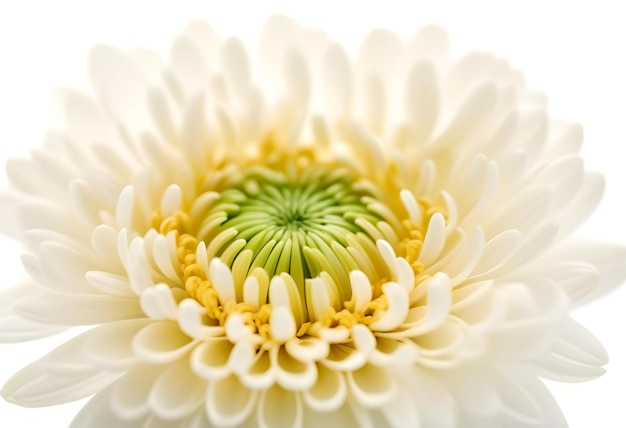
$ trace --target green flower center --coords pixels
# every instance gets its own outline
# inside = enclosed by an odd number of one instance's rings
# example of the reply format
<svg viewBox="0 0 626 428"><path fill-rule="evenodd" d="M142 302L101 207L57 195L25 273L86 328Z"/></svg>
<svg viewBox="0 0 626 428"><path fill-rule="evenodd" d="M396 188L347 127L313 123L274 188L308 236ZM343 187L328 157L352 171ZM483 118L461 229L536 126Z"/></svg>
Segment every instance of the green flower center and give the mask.
<svg viewBox="0 0 626 428"><path fill-rule="evenodd" d="M345 169L328 170L324 168L310 167L299 173L281 172L263 166L248 171L238 179L236 184L219 192L219 199L208 211L201 222L196 237L212 247L213 256L221 257L223 261L233 267L237 259L244 254L249 270L259 267L263 268L270 277L284 272L289 273L297 284L302 284L306 279L316 277L323 271L327 272L337 284L348 284L348 272L358 267L359 254L375 249L375 239L383 234L377 228L386 221L381 214L372 209L373 195L351 177L350 172ZM367 246L366 250L357 251L353 248Z"/></svg>

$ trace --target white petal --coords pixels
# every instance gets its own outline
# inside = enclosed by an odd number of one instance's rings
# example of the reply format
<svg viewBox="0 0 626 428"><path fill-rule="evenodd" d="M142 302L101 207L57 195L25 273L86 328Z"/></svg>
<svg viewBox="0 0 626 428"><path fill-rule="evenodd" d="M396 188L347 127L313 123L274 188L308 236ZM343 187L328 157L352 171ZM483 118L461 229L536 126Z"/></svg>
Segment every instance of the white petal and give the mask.
<svg viewBox="0 0 626 428"><path fill-rule="evenodd" d="M146 82L138 69L127 56L115 48L107 46L99 45L92 48L89 57L89 72L92 84L105 106L116 119L125 124L132 124L132 133L150 129L146 103L147 93Z"/></svg>
<svg viewBox="0 0 626 428"><path fill-rule="evenodd" d="M432 63L425 61L421 61L415 65L411 71L406 90L405 99L405 107L407 120L412 128L418 143L425 143L432 133L436 126L439 115L440 102L439 83Z"/></svg>
<svg viewBox="0 0 626 428"><path fill-rule="evenodd" d="M489 369L473 368L465 368L446 374L447 382L451 392L455 395L460 405L469 412L475 414L486 417L495 415L500 409L502 403L495 386L493 376L489 373Z"/></svg>
<svg viewBox="0 0 626 428"><path fill-rule="evenodd" d="M49 336L59 333L67 328L66 326L51 325L47 323L41 323L23 318L15 314L7 314L5 315L0 315L0 342L5 343L19 342L32 340Z"/></svg>
<svg viewBox="0 0 626 428"><path fill-rule="evenodd" d="M385 405L393 396L396 391L397 385L394 377L386 368L375 366L368 364L357 370L348 372L346 376L350 390L360 405L370 408L376 408Z"/></svg>
<svg viewBox="0 0 626 428"><path fill-rule="evenodd" d="M221 379L229 375L231 372L228 362L234 345L224 338L213 338L206 340L197 346L193 351L191 355L191 365L194 372L199 376L207 380L212 380Z"/></svg>
<svg viewBox="0 0 626 428"><path fill-rule="evenodd" d="M210 264L209 271L210 279L221 303L223 305L231 301L235 301L236 297L233 278L230 270L219 258L214 258Z"/></svg>
<svg viewBox="0 0 626 428"><path fill-rule="evenodd" d="M381 409L391 427L401 428L408 427L420 428L421 427L419 414L416 408L414 398L404 388L400 387L392 399L387 403Z"/></svg>
<svg viewBox="0 0 626 428"><path fill-rule="evenodd" d="M47 374L43 361L36 361L19 371L6 382L0 392L3 398L12 403L27 407L37 407L55 405L69 402L89 396L101 390L119 377L119 373L113 373L94 370L85 372L71 376L55 376Z"/></svg>
<svg viewBox="0 0 626 428"><path fill-rule="evenodd" d="M178 311L177 307L177 303L172 293L172 289L168 286L164 284L159 284L155 286L145 289L140 297L141 307L144 313L154 319L165 319L176 320Z"/></svg>
<svg viewBox="0 0 626 428"><path fill-rule="evenodd" d="M52 293L45 295L23 299L15 303L15 312L26 318L40 322L65 325L84 325L97 324L126 319L141 318L145 316L141 310L137 299L112 296L78 296Z"/></svg>
<svg viewBox="0 0 626 428"><path fill-rule="evenodd" d="M144 247L144 240L141 238L135 238L132 241L128 250L128 257L127 267L128 275L131 287L136 294L139 295L149 287L153 287L155 284L151 275L151 270ZM121 233L118 240L118 248L127 245L125 242L125 234Z"/></svg>
<svg viewBox="0 0 626 428"><path fill-rule="evenodd" d="M161 215L165 217L174 215L177 210L181 208L182 198L182 193L180 188L177 184L173 184L168 186L162 196L160 210L161 208Z"/></svg>
<svg viewBox="0 0 626 428"><path fill-rule="evenodd" d="M452 301L451 286L450 280L445 273L439 272L427 281L428 293L427 303L424 316L420 319L408 325L405 335L417 336L424 334L436 329L448 318ZM412 308L410 312L415 310Z"/></svg>
<svg viewBox="0 0 626 428"><path fill-rule="evenodd" d="M86 279L92 286L105 293L120 296L135 296L131 288L127 277L108 272L98 271L89 271L85 273Z"/></svg>
<svg viewBox="0 0 626 428"><path fill-rule="evenodd" d="M287 341L284 346L287 352L293 357L304 362L317 361L326 357L330 350L329 342L310 336L309 337L299 338Z"/></svg>
<svg viewBox="0 0 626 428"><path fill-rule="evenodd" d="M207 393L206 406L206 412L212 423L218 426L231 427L240 426L246 419L251 412L257 401L258 393L242 385L235 376L230 376L221 380L211 382Z"/></svg>
<svg viewBox="0 0 626 428"><path fill-rule="evenodd" d="M283 343L295 337L297 331L297 327L291 311L287 308L283 307L277 307L272 312L270 319L270 328L273 339L281 343Z"/></svg>
<svg viewBox="0 0 626 428"><path fill-rule="evenodd" d="M340 372L329 369L322 365L318 366L318 374L316 382L312 387L304 391L302 395L304 400L308 407L318 412L329 412L340 408L347 398L347 387L344 375Z"/></svg>
<svg viewBox="0 0 626 428"><path fill-rule="evenodd" d="M355 312L360 312L364 310L367 304L371 303L372 297L372 286L367 276L361 271L354 271L350 272L350 281L352 292L352 297L355 302Z"/></svg>
<svg viewBox="0 0 626 428"><path fill-rule="evenodd" d="M116 427L123 428L143 428L143 420L125 420L119 417L113 410L111 404L111 396L116 384L98 392L80 411L74 418L68 428L82 428L86 427L101 428L105 428L105 424L110 424Z"/></svg>
<svg viewBox="0 0 626 428"><path fill-rule="evenodd" d="M294 392L286 390L276 385L271 388L264 391L261 395L257 409L257 415L259 426L266 427L282 426L289 427L298 428L302 426L302 403L298 394Z"/></svg>
<svg viewBox="0 0 626 428"><path fill-rule="evenodd" d="M352 329L352 338L355 346L357 350L367 356L373 352L376 348L377 341L372 332L368 327L362 324L356 324Z"/></svg>
<svg viewBox="0 0 626 428"><path fill-rule="evenodd" d="M418 260L427 266L436 260L443 248L446 240L445 229L445 219L441 213L435 213L430 219L423 245Z"/></svg>
<svg viewBox="0 0 626 428"><path fill-rule="evenodd" d="M143 328L133 339L133 349L136 355L141 360L153 364L162 364L173 361L181 357L192 349L194 345L193 340L181 332L177 323L173 321L157 321Z"/></svg>
<svg viewBox="0 0 626 428"><path fill-rule="evenodd" d="M60 243L54 242L46 242L41 245L39 255L42 267L49 278L45 283L53 285L55 290L76 294L100 294L85 278L86 271L90 270L90 268L97 265L94 259L90 257L89 253L81 253Z"/></svg>
<svg viewBox="0 0 626 428"><path fill-rule="evenodd" d="M230 38L221 45L221 60L224 74L229 90L233 92L241 101L245 101L245 98L248 94L250 82L250 70L247 53L243 44L238 38Z"/></svg>
<svg viewBox="0 0 626 428"><path fill-rule="evenodd" d="M350 61L346 52L340 45L335 44L330 46L326 52L324 60L324 95L332 116L345 116L350 110L352 101L353 93L352 71Z"/></svg>
<svg viewBox="0 0 626 428"><path fill-rule="evenodd" d="M363 366L367 361L367 356L350 346L342 344L331 344L330 351L326 359L322 360L322 364L323 364L332 370L341 371L348 371L355 370Z"/></svg>
<svg viewBox="0 0 626 428"><path fill-rule="evenodd" d="M399 284L392 282L383 284L382 289L387 301L387 309L369 325L369 328L375 331L389 331L398 327L405 319L408 313L409 298L406 291Z"/></svg>
<svg viewBox="0 0 626 428"><path fill-rule="evenodd" d="M291 391L306 390L310 388L315 382L317 378L317 367L315 363L310 361L306 362L301 361L294 358L281 346L275 346L270 352L270 357L275 368L276 378L276 382L284 388Z"/></svg>
<svg viewBox="0 0 626 428"><path fill-rule="evenodd" d="M131 369L114 385L110 401L110 407L116 415L123 419L129 420L136 419L149 414L148 398L155 382L167 367L158 365L137 365Z"/></svg>
<svg viewBox="0 0 626 428"><path fill-rule="evenodd" d="M207 385L205 381L197 377L191 370L187 361L184 357L175 363L168 366L156 381L150 391L148 403L155 415L165 420L176 420L187 416L200 406L204 398Z"/></svg>
<svg viewBox="0 0 626 428"><path fill-rule="evenodd" d="M609 359L607 352L602 344L592 333L573 319L569 319L564 322L559 330L559 340L551 350L556 353L570 359L587 364L604 365L608 363Z"/></svg>
<svg viewBox="0 0 626 428"><path fill-rule="evenodd" d="M182 301L178 306L178 321L182 332L195 339L205 339L209 337L222 336L225 332L224 327L216 325L208 325L208 318L206 315L206 309L194 299L189 298Z"/></svg>
<svg viewBox="0 0 626 428"><path fill-rule="evenodd" d="M138 320L128 320L105 324L95 328L85 333L85 340L82 350L89 362L97 366L110 371L119 371L128 369L135 361L135 356L133 352L132 345L133 338L138 331L153 322L148 319L142 319Z"/></svg>

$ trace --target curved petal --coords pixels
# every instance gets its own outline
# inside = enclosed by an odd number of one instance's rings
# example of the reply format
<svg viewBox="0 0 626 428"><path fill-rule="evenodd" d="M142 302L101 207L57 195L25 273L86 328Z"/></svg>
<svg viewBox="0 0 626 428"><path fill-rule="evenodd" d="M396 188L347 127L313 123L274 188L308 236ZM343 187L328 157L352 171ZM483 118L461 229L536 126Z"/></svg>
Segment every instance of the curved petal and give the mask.
<svg viewBox="0 0 626 428"><path fill-rule="evenodd" d="M158 378L151 389L148 399L148 403L153 413L162 419L169 421L181 419L191 414L200 406L204 399L207 387L206 381L197 377L192 371L186 358L181 358L176 362L168 366Z"/></svg>
<svg viewBox="0 0 626 428"><path fill-rule="evenodd" d="M230 376L210 383L208 389L205 407L208 416L212 423L218 426L231 427L240 426L249 416L257 402L258 396L258 392L252 390L241 384L236 376Z"/></svg>
<svg viewBox="0 0 626 428"><path fill-rule="evenodd" d="M194 340L182 332L175 321L158 321L150 324L142 329L135 335L132 345L134 352L138 359L148 363L157 364L161 364L171 362L181 357L192 349L195 344Z"/></svg>

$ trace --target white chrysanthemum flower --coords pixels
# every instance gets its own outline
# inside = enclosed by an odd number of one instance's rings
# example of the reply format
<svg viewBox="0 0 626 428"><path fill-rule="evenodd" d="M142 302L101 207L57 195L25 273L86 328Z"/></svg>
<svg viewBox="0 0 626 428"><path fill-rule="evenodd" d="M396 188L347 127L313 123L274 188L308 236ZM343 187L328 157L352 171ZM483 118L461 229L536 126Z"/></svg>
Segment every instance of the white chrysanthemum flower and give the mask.
<svg viewBox="0 0 626 428"><path fill-rule="evenodd" d="M23 406L55 405L95 394L71 427L219 426L277 426L566 427L566 422L538 377L578 382L601 375L608 357L599 341L567 315L569 310L622 282L624 249L612 245L571 240L568 235L595 209L604 188L601 175L585 171L579 153L582 127L548 120L543 96L527 91L521 74L493 54L471 53L456 62L449 59L447 36L436 26L425 27L407 42L388 31L376 30L367 37L355 61L322 32L302 28L285 17L274 17L262 34L259 63L250 59L239 39L220 40L205 22L193 22L174 42L166 63L148 50L125 52L104 45L94 48L88 64L95 96L65 89L57 97L64 121L28 159L13 159L6 166L14 190L1 194L2 206L15 218L0 225L5 233L22 241L29 281L1 294L0 339L8 341L38 338L73 326L96 325L18 372L2 389L2 397Z"/></svg>

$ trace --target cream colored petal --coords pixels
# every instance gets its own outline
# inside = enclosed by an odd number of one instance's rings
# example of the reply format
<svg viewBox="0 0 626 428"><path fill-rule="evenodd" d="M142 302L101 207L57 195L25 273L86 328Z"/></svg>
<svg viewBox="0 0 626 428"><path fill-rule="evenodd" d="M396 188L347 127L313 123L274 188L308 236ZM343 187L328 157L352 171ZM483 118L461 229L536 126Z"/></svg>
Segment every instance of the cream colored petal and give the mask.
<svg viewBox="0 0 626 428"><path fill-rule="evenodd" d="M417 359L423 366L443 369L458 365L458 361L467 357L464 353L468 344L468 327L461 321L454 318L448 318L438 329L415 338L414 340L418 347L418 354Z"/></svg>
<svg viewBox="0 0 626 428"><path fill-rule="evenodd" d="M399 340L391 338L381 337L376 337L376 348L369 354L369 363L380 366L387 367L407 366L416 360L418 351L416 345L411 341L403 339Z"/></svg>
<svg viewBox="0 0 626 428"><path fill-rule="evenodd" d="M234 345L230 353L228 361L228 365L233 373L239 374L248 372L251 367L254 364L257 353L256 345L249 341L243 340Z"/></svg>
<svg viewBox="0 0 626 428"><path fill-rule="evenodd" d="M352 69L349 57L341 45L333 44L327 49L324 59L324 73L323 77L325 101L331 117L337 116L342 117L347 116L351 109L353 98L353 82Z"/></svg>
<svg viewBox="0 0 626 428"><path fill-rule="evenodd" d="M167 366L155 365L137 365L130 370L117 382L113 385L113 389L110 400L110 406L116 416L122 419L129 420L137 419L147 416L150 410L148 402L148 398L155 382L162 374L166 370Z"/></svg>
<svg viewBox="0 0 626 428"><path fill-rule="evenodd" d="M381 312L380 316L375 315L375 319L368 327L374 331L389 331L398 327L405 319L409 310L409 298L407 293L399 284L392 282L387 282L382 287L383 292L387 300L387 309Z"/></svg>
<svg viewBox="0 0 626 428"><path fill-rule="evenodd" d="M465 141L481 132L483 127L490 123L494 113L499 94L497 88L493 83L489 82L481 85L474 89L464 100L456 112L453 118L443 131L432 144L439 150L444 149L448 147L461 145Z"/></svg>
<svg viewBox="0 0 626 428"><path fill-rule="evenodd" d="M276 368L268 352L260 350L257 353L252 365L247 372L243 372L239 374L241 382L247 387L256 390L261 390L269 388L276 380Z"/></svg>
<svg viewBox="0 0 626 428"><path fill-rule="evenodd" d="M39 252L39 256L42 268L48 279L45 284L52 285L54 290L75 294L102 294L99 290L93 287L85 278L86 271L92 268L97 268L101 265L90 253L86 251L82 253L68 246L58 242L46 242L41 245Z"/></svg>
<svg viewBox="0 0 626 428"><path fill-rule="evenodd" d="M175 283L180 283L182 275L180 271L180 263L177 258L176 249L176 231L172 231L165 235L159 234L155 236L150 249L150 253L156 265L157 270L169 280Z"/></svg>
<svg viewBox="0 0 626 428"><path fill-rule="evenodd" d="M88 66L91 83L103 104L114 119L118 120L126 125L132 124L131 133L143 131L149 129L150 120L147 114L147 107L146 103L147 93L146 82L140 71L127 55L115 48L109 46L100 45L93 47L89 55Z"/></svg>
<svg viewBox="0 0 626 428"><path fill-rule="evenodd" d="M86 339L82 351L89 362L103 369L111 371L120 371L128 369L135 361L135 356L133 352L132 345L133 338L139 330L153 322L148 319L141 319L137 320L128 320L105 324L95 328L85 333Z"/></svg>
<svg viewBox="0 0 626 428"><path fill-rule="evenodd" d="M0 212L0 232L9 238L19 240L22 230L19 219L17 215L17 208L21 201L21 195L18 195L16 191L7 190L0 193L0 204L3 208Z"/></svg>
<svg viewBox="0 0 626 428"><path fill-rule="evenodd" d="M167 97L165 89L158 86L154 86L149 89L148 96L148 105L152 119L162 138L166 141L172 142L179 139L177 126L179 117L174 117L176 110L172 111L171 100Z"/></svg>
<svg viewBox="0 0 626 428"><path fill-rule="evenodd" d="M100 428L104 428L103 422L119 428L143 428L144 424L144 419L126 420L118 416L113 410L111 406L111 398L115 385L100 391L91 399L87 403L73 419L68 428L82 428L87 427Z"/></svg>
<svg viewBox="0 0 626 428"><path fill-rule="evenodd" d="M272 336L272 338L280 343L283 343L295 337L297 331L297 327L293 316L290 310L284 307L278 307L273 310L270 319L270 329Z"/></svg>
<svg viewBox="0 0 626 428"><path fill-rule="evenodd" d="M217 426L224 427L231 427L240 426L248 417L254 408L258 398L258 393L248 388L240 383L236 376L230 376L223 379L211 382L208 389L205 407L207 415L211 422Z"/></svg>
<svg viewBox="0 0 626 428"><path fill-rule="evenodd" d="M358 369L366 363L367 359L367 356L348 345L340 344L332 344L330 347L330 351L326 359L325 359L320 362L332 370L341 371L349 371Z"/></svg>
<svg viewBox="0 0 626 428"><path fill-rule="evenodd" d="M97 271L89 271L85 273L85 277L92 286L104 293L119 296L134 296L134 293L131 288L127 277L109 272Z"/></svg>
<svg viewBox="0 0 626 428"><path fill-rule="evenodd" d="M420 422L420 416L418 410L415 405L415 399L401 384L391 400L380 409L390 426L398 428L409 427L419 428L424 426Z"/></svg>
<svg viewBox="0 0 626 428"><path fill-rule="evenodd" d="M537 402L537 397L531 395L530 391L526 390L517 378L516 373L510 373L499 370L494 373L496 387L502 400L503 412L509 417L520 423L521 427L525 424L539 426L542 424L543 416L540 406Z"/></svg>
<svg viewBox="0 0 626 428"><path fill-rule="evenodd" d="M0 342L5 343L21 342L51 336L67 329L68 327L37 322L27 319L15 314L4 314L0 316Z"/></svg>
<svg viewBox="0 0 626 428"><path fill-rule="evenodd" d="M537 258L548 249L557 237L559 226L553 223L548 223L541 227L536 231L525 237L523 243L515 255L508 260L498 271L498 277L507 271L511 271L519 267L524 265L532 260Z"/></svg>
<svg viewBox="0 0 626 428"><path fill-rule="evenodd" d="M440 100L440 89L436 71L432 63L428 61L422 60L413 65L409 75L405 92L404 106L406 119L411 128L418 145L425 145L428 140L435 129L439 118Z"/></svg>
<svg viewBox="0 0 626 428"><path fill-rule="evenodd" d="M178 312L177 303L172 293L172 289L165 284L157 284L156 286L145 289L140 297L141 308L145 314L154 319L165 319L176 320Z"/></svg>
<svg viewBox="0 0 626 428"><path fill-rule="evenodd" d="M473 280L488 279L490 274L504 264L515 252L520 246L522 242L522 235L518 230L510 229L500 233L485 243L484 250L480 259L474 269L470 278Z"/></svg>
<svg viewBox="0 0 626 428"><path fill-rule="evenodd" d="M154 281L151 274L152 269L150 268L147 256L144 247L144 240L141 238L136 238L131 241L128 251L128 260L126 264L130 284L132 289L137 295L141 295L143 291L155 285ZM118 244L118 246L122 246L127 245L124 243L125 239L124 234L120 233Z"/></svg>
<svg viewBox="0 0 626 428"><path fill-rule="evenodd" d="M332 307L337 308L339 303L340 298L335 284L333 280L327 281L322 276L305 280L305 298L310 321L315 322L323 319L328 309Z"/></svg>
<svg viewBox="0 0 626 428"><path fill-rule="evenodd" d="M396 376L406 389L414 401L414 405L418 410L422 427L453 428L461 427L463 422L458 415L458 405L455 398L451 393L448 387L444 384L436 371L431 372L419 366L413 366L411 370L406 370L402 367L395 371Z"/></svg>
<svg viewBox="0 0 626 428"><path fill-rule="evenodd" d="M552 351L569 359L583 363L593 365L605 365L610 361L606 350L602 344L589 330L573 319L569 318L564 321L560 327L558 333L558 338L553 347Z"/></svg>
<svg viewBox="0 0 626 428"><path fill-rule="evenodd" d="M269 351L271 360L275 368L276 378L277 383L284 389L292 391L297 391L309 389L315 382L317 378L317 367L315 363L310 361L306 362L301 361L294 358L281 346L276 346Z"/></svg>
<svg viewBox="0 0 626 428"><path fill-rule="evenodd" d="M408 66L412 66L416 62L420 60L430 60L440 68L446 65L450 51L450 43L448 35L445 30L435 24L429 24L418 30L414 36L410 38L405 48L405 59Z"/></svg>
<svg viewBox="0 0 626 428"><path fill-rule="evenodd" d="M292 313L297 326L301 325L305 320L303 303L294 280L287 274L284 273L279 276L273 277L270 282L269 293L269 300L274 308L283 307Z"/></svg>
<svg viewBox="0 0 626 428"><path fill-rule="evenodd" d="M206 340L195 347L191 354L190 360L193 371L199 376L207 380L213 380L222 379L231 374L231 369L228 363L233 348L233 344L224 338L212 338Z"/></svg>
<svg viewBox="0 0 626 428"><path fill-rule="evenodd" d="M448 318L452 301L451 286L450 280L445 273L439 272L427 281L428 293L427 304L422 311L422 307L412 308L409 312L405 325L406 329L403 333L406 337L413 336L418 336L432 331L436 329ZM411 319L416 315L422 315L417 319Z"/></svg>
<svg viewBox="0 0 626 428"><path fill-rule="evenodd" d="M500 410L502 405L502 400L496 388L495 381L490 369L478 367L463 367L463 369L445 373L446 382L451 392L456 398L460 407L471 413L479 415L483 417L495 416Z"/></svg>
<svg viewBox="0 0 626 428"><path fill-rule="evenodd" d="M4 385L0 393L5 400L26 407L40 407L61 404L87 397L99 391L107 386L120 376L120 374L95 370L77 372L73 375L59 376L49 375L46 369L44 360L39 360L25 367L11 377Z"/></svg>
<svg viewBox="0 0 626 428"><path fill-rule="evenodd" d="M223 336L225 332L224 327L215 324L215 322L211 321L206 314L206 309L194 299L188 298L180 302L178 306L178 322L182 331L189 336L195 339L205 339L210 337Z"/></svg>
<svg viewBox="0 0 626 428"><path fill-rule="evenodd" d="M229 268L218 258L214 258L210 263L209 271L210 279L221 303L224 305L230 301L234 301L236 298L232 274Z"/></svg>
<svg viewBox="0 0 626 428"><path fill-rule="evenodd" d="M369 33L363 42L359 51L356 64L356 70L359 76L366 77L375 74L380 75L387 80L397 71L401 57L401 44L397 35L391 31L383 29L376 29Z"/></svg>
<svg viewBox="0 0 626 428"><path fill-rule="evenodd" d="M365 309L366 305L370 303L372 299L372 286L367 275L361 271L355 270L350 273L350 281L352 293L352 298L354 301L354 308L355 312L361 312Z"/></svg>
<svg viewBox="0 0 626 428"><path fill-rule="evenodd" d="M494 281L483 281L461 286L454 289L452 296L453 302L450 311L451 314L461 319L469 324L479 323L488 318L493 302L492 294L494 287Z"/></svg>
<svg viewBox="0 0 626 428"><path fill-rule="evenodd" d="M284 346L287 352L294 358L303 362L317 361L326 357L330 350L329 342L310 336L309 337L299 338L295 338L286 342Z"/></svg>
<svg viewBox="0 0 626 428"><path fill-rule="evenodd" d="M302 395L304 402L308 407L317 412L324 413L334 411L338 409L345 403L347 396L347 386L344 374L335 370L332 370L322 365L318 365L318 375L315 384L307 390L303 391Z"/></svg>
<svg viewBox="0 0 626 428"><path fill-rule="evenodd" d="M193 413L201 404L204 400L206 394L207 382L199 378L193 373L186 358L182 358L166 368L156 381L150 391L148 402L151 411L160 418L169 421L181 419Z"/></svg>
<svg viewBox="0 0 626 428"><path fill-rule="evenodd" d="M436 213L430 219L423 245L418 260L427 266L436 260L442 250L443 250L446 238L445 231L445 219L441 213Z"/></svg>
<svg viewBox="0 0 626 428"><path fill-rule="evenodd" d="M296 392L286 390L276 385L261 394L260 400L257 409L257 419L259 426L268 427L280 426L297 428L301 427L303 422L302 418L303 408L302 401L299 394Z"/></svg>
<svg viewBox="0 0 626 428"><path fill-rule="evenodd" d="M63 294L52 293L44 295L20 300L15 303L14 311L24 317L38 322L65 325L85 325L98 324L127 319L141 318L145 317L139 306L138 299L113 296L76 296Z"/></svg>
<svg viewBox="0 0 626 428"><path fill-rule="evenodd" d="M392 374L385 368L368 364L355 371L349 371L346 375L348 385L352 394L359 404L368 408L377 408L387 404L394 395L397 389L396 381Z"/></svg>
<svg viewBox="0 0 626 428"><path fill-rule="evenodd" d="M372 332L368 327L363 324L357 324L352 327L351 334L355 348L360 352L367 356L368 356L375 350L377 343L376 338Z"/></svg>
<svg viewBox="0 0 626 428"><path fill-rule="evenodd" d="M222 66L222 71L226 81L227 87L230 93L234 94L239 102L244 102L250 90L251 71L248 56L243 44L238 38L230 38L221 45L220 58Z"/></svg>
<svg viewBox="0 0 626 428"><path fill-rule="evenodd" d="M462 246L453 259L448 262L443 270L448 276L453 287L459 285L467 278L481 258L484 248L484 242L485 238L483 230L479 225L468 232Z"/></svg>
<svg viewBox="0 0 626 428"><path fill-rule="evenodd" d="M553 396L536 374L529 370L515 370L515 380L520 389L524 390L529 397L532 397L534 403L540 407L540 411L542 418L542 425L557 428L566 428L569 426L565 418Z"/></svg>
<svg viewBox="0 0 626 428"><path fill-rule="evenodd" d="M344 326L340 326L329 328L324 327L317 329L314 325L315 334L323 340L331 344L338 343L344 343L349 339L350 335L350 330Z"/></svg>
<svg viewBox="0 0 626 428"><path fill-rule="evenodd" d="M178 325L175 321L157 321L144 328L136 334L133 340L133 349L138 359L151 364L162 364L170 362L182 357L194 347L193 339L183 333Z"/></svg>
<svg viewBox="0 0 626 428"><path fill-rule="evenodd" d="M572 260L584 261L592 264L597 270L599 274L599 283L592 291L576 302L576 306L585 304L602 296L614 290L618 285L622 284L626 275L626 265L623 260L626 260L626 248L620 245L596 242L587 240L571 241L556 249L548 256L550 260Z"/></svg>
<svg viewBox="0 0 626 428"><path fill-rule="evenodd" d="M585 172L580 189L565 208L567 215L563 216L560 226L559 237L565 237L569 235L587 219L597 208L604 194L605 186L605 180L602 174L595 172Z"/></svg>

